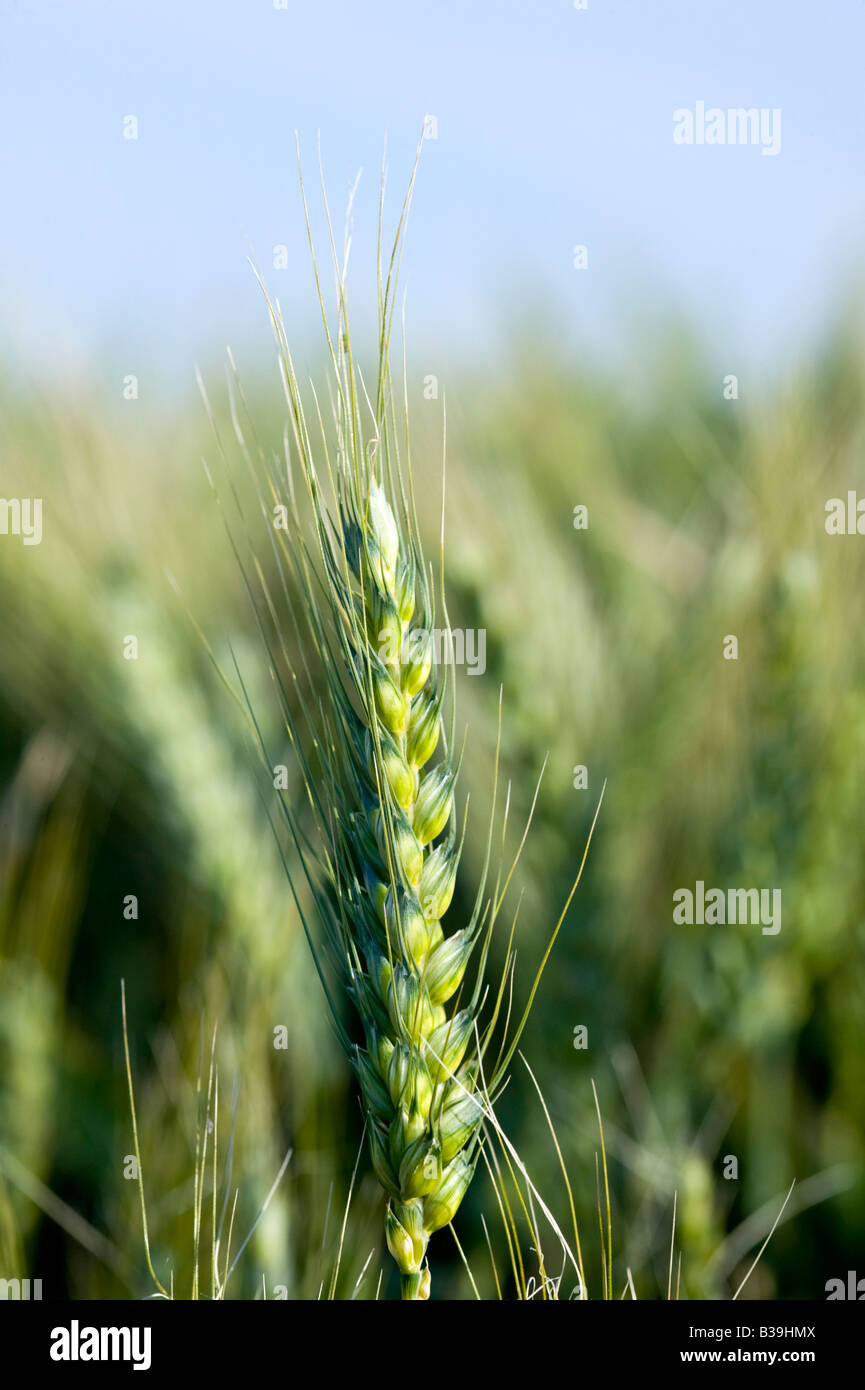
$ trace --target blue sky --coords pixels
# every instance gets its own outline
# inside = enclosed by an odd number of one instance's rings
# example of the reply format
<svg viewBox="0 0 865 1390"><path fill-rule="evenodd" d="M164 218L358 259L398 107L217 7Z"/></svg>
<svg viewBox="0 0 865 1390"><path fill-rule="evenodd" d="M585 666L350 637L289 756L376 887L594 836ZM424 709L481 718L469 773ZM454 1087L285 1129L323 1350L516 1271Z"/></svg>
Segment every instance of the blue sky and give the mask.
<svg viewBox="0 0 865 1390"><path fill-rule="evenodd" d="M273 0L160 0L113 3L0 0L0 171L4 211L0 224L0 339L35 370L61 370L67 361L132 371L142 361L181 382L229 342L245 351L266 345L267 325L246 258L250 244L299 334L311 323L309 265L297 188L293 132L300 134L308 182L314 186L319 132L332 209L340 217L354 174L363 169L356 211L352 286L360 315L370 306L379 163L387 133L392 209L401 194L424 115L435 115L439 134L424 149L405 262L411 342L443 345L456 358L495 356L515 304L550 303L583 352L639 343L646 316L666 306L689 316L728 371L749 365L773 371L806 346L859 271L865 198L861 82L865 3L845 0L822 6L802 0L593 0L577 11L572 0L489 0L350 4L311 0L276 10ZM697 103L782 109L782 149L776 158L751 147L680 147L672 142L673 110ZM289 269L272 270L272 247L288 246ZM572 268L575 244L588 246L588 270ZM139 139L123 140L123 118L138 118Z"/></svg>

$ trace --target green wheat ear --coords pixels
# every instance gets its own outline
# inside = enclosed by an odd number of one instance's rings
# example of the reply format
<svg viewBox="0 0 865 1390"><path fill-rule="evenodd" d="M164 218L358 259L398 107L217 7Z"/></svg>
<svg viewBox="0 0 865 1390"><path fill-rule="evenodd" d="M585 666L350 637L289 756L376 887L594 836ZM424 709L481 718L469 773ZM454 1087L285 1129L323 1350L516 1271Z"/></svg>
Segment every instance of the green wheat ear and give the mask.
<svg viewBox="0 0 865 1390"><path fill-rule="evenodd" d="M247 448L238 410L233 411L236 438L263 486L262 513L270 521L281 586L274 596L250 539L248 580L305 794L281 793L280 810L291 839L288 876L337 1030L360 1086L373 1168L389 1200L385 1223L386 1241L401 1273L403 1299L429 1298L429 1236L451 1222L471 1181L478 1161L484 1106L499 1090L529 1009L485 1076L482 1062L499 1020L513 961L510 949L489 1017L481 1026L484 965L504 891L483 904L494 819L491 815L486 860L470 920L445 933L443 922L453 896L461 845L454 802L456 778L452 668L435 649L436 612L431 577L423 556L413 495L405 386L400 410L394 397L389 350L396 280L417 160L384 275L379 214L377 383L370 398L354 357L345 304L345 255L340 263L328 217L337 287L335 332L324 305L301 175L301 189L331 368L332 424L326 425L317 401L308 424L279 307L267 297L289 411L285 466L272 471ZM347 994L356 1008L364 1041L349 1035L339 1002ZM440 587L442 626L447 631L442 545ZM319 925L307 921L305 907L310 889ZM478 945L473 983L466 987L466 970ZM293 484L295 459L304 485L299 498ZM267 767L274 766L255 723ZM497 757L492 800L495 815Z"/></svg>

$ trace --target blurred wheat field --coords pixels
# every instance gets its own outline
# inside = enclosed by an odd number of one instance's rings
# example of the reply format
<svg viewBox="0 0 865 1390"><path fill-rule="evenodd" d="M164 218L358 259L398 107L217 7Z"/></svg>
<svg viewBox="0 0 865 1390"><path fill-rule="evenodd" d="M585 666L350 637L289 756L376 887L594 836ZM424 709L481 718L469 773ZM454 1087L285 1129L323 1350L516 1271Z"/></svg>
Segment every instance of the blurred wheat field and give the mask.
<svg viewBox="0 0 865 1390"><path fill-rule="evenodd" d="M860 537L826 534L826 500L865 490L862 341L845 322L791 378L728 400L699 353L660 326L650 380L640 392L549 353L553 333L514 346L494 377L466 368L447 381L447 596L452 627L485 632L485 670L459 673L460 716L470 730L462 777L471 802L464 881L475 882L482 858L500 688L503 693L502 763L512 800L512 851L548 758L519 876L517 997L526 988L573 879L603 782L608 786L590 857L522 1045L557 1127L583 1232L597 1230L595 1081L611 1170L617 1293L630 1267L640 1298L666 1291L673 1201L683 1298L725 1298L737 1287L795 1177L794 1197L748 1287L751 1298L821 1297L826 1278L854 1266L865 1232L865 1069L859 1044L865 1002L863 865L865 698ZM0 671L0 1254L9 1277L35 1271L69 1297L141 1296L151 1291L143 1253L121 1035L120 980L124 978L153 1258L185 1297L191 1284L196 1078L215 1026L222 1106L244 1235L290 1150L286 1171L240 1262L228 1296L315 1297L330 1284L362 1128L352 1082L331 1034L238 713L209 660L196 624L226 665L236 658L279 747L285 741L242 583L200 460L214 458L212 431L195 389L160 408L108 398L95 383L0 391L2 495L45 499L42 544L0 536L3 662ZM749 927L689 928L672 924L673 891L696 882L781 887L785 920L777 937ZM519 1065L499 1111L508 1132L563 1226L568 1212L557 1158L530 1078ZM375 1297L382 1261L379 1196L363 1154L346 1226L336 1296ZM425 398L423 370L410 366L409 396L421 523L435 552L441 502L442 402ZM483 1296L496 1294L482 1217L498 1254L505 1244L488 1181L478 1178L459 1215L458 1236ZM284 426L275 372L239 367L264 449L280 451ZM443 1235L435 1259L439 1296L473 1297L461 1260ZM227 396L218 376L207 384L221 432L232 435ZM231 473L244 507L256 505L240 468ZM601 1256L589 1233L586 1263L598 1284ZM727 635L738 637L738 661L722 657ZM138 660L123 659L127 636L138 637ZM456 897L454 923L472 909Z"/></svg>

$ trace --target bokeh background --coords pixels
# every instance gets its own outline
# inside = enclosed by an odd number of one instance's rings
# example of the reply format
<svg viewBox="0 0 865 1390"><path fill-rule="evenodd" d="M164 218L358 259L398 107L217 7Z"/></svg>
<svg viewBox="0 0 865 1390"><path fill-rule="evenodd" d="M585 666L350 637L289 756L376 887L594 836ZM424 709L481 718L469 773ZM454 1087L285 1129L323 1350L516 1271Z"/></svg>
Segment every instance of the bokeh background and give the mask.
<svg viewBox="0 0 865 1390"><path fill-rule="evenodd" d="M291 1160L231 1279L233 1297L329 1292L361 1129L353 1085L330 1033L239 712L211 662L237 663L270 737L279 740L277 709L243 585L201 462L220 458L194 376L200 367L221 438L232 438L224 349L231 344L262 447L280 449L285 417L264 304L246 258L252 254L282 306L300 369L321 383L324 361L295 163L298 131L318 251L327 258L317 147L338 225L359 169L350 283L356 339L372 341L378 175L387 134L387 225L393 227L425 116L436 121L424 146L404 261L409 399L423 528L436 546L444 405L447 401L449 603L453 625L486 630L487 672L459 681L469 742L461 780L473 808L453 926L468 914L482 859L501 686L503 770L511 783L513 852L545 757L547 768L520 868L517 997L523 997L567 895L604 780L608 787L586 871L546 974L523 1046L555 1124L579 1212L591 1291L600 1292L594 1080L611 1164L616 1292L630 1269L640 1298L666 1295L674 1201L682 1297L726 1298L743 1277L794 1179L796 1188L746 1296L823 1298L825 1282L858 1267L865 1233L865 985L863 537L826 535L825 502L865 488L861 262L863 119L858 83L865 14L862 4L635 3L343 4L4 4L0 58L4 215L0 222L0 496L43 498L42 544L0 535L0 1277L42 1277L45 1297L138 1297L148 1292L123 1056L119 982L124 981L154 1265L186 1297L191 1289L195 1134L216 1029L221 1170L246 1235L289 1149ZM673 926L672 892L693 882L783 890L783 930ZM335 1288L342 1297L394 1292L380 1240L381 1200L362 1155ZM672 112L696 104L781 108L782 150L675 146ZM539 1190L564 1222L568 1203L537 1092L519 1062L500 1113ZM502 1228L487 1179L476 1180L458 1227L481 1292L495 1293L482 1220L504 1269ZM447 1234L433 1242L438 1296L472 1296ZM721 656L728 633L739 637L738 661Z"/></svg>

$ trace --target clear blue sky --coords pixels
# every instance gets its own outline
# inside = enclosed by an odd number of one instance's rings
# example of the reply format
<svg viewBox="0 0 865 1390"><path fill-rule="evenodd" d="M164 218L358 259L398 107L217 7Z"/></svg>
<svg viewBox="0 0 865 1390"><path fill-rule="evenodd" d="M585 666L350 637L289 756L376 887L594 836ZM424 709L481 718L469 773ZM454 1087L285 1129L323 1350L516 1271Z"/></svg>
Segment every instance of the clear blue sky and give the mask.
<svg viewBox="0 0 865 1390"><path fill-rule="evenodd" d="M361 310L369 301L378 170L386 132L393 205L402 190L424 114L436 116L439 136L424 151L405 264L411 341L445 343L455 357L492 353L516 297L548 299L588 346L628 341L635 318L663 303L689 314L733 371L741 361L773 368L807 339L859 267L865 199L862 82L865 4L850 0L589 0L585 11L568 0L303 1L278 10L271 0L0 0L0 302L2 338L30 363L56 368L68 357L130 369L148 359L179 380L229 342L243 347L267 340L262 308L246 262L247 237L299 332L308 321L309 269L297 190L293 132L298 129L312 185L319 131L332 207L340 215L355 172L364 168L357 208L353 288ZM782 151L775 158L753 148L676 146L672 111L697 104L782 109ZM137 142L122 139L122 119L133 113L140 123ZM276 243L289 247L289 270L270 269ZM574 244L588 245L589 270L572 269Z"/></svg>

